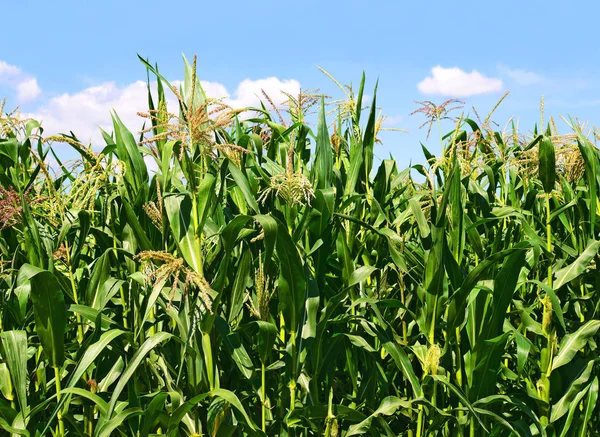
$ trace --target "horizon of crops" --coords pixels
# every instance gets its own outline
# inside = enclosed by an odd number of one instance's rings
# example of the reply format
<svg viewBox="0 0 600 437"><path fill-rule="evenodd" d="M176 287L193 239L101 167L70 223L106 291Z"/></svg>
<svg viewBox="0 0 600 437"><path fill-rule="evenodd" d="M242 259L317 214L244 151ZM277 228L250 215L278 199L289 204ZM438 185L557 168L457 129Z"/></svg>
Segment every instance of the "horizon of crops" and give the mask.
<svg viewBox="0 0 600 437"><path fill-rule="evenodd" d="M247 111L234 110L205 96L194 63L184 62L184 80L179 88L172 87L151 64L140 58L149 73L145 129L132 133L113 112L113 133L102 132L106 145L83 145L75 135L45 136L38 122L0 111L0 429L12 436L327 436L600 436L597 333L600 328L598 286L600 153L595 145L598 132L573 119L565 119L571 130L560 134L553 119L524 134L512 123L495 132L490 116L475 120L459 114L456 101L420 106L429 133L439 134L441 156L435 156L423 146L424 162L401 170L391 158L374 167L374 154L384 119L376 105L377 85L370 106L362 108L365 75L357 89L339 84L342 100L331 100L304 90L279 109L265 96L263 107ZM54 147L71 146L79 159L62 163ZM179 108L166 108L166 93L175 94ZM456 127L443 133L439 121L450 118ZM151 173L144 158L154 160L158 171Z"/></svg>

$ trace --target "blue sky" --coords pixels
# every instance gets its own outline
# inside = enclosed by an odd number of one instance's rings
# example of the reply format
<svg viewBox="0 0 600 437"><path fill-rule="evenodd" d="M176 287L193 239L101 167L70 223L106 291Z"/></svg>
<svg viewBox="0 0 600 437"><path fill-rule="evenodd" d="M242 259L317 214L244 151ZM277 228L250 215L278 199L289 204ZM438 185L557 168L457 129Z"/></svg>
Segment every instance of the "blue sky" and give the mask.
<svg viewBox="0 0 600 437"><path fill-rule="evenodd" d="M3 6L3 44L0 54L0 95L8 98L7 107L20 106L22 112L42 118L48 131L73 129L83 139L97 139L96 125L109 121L109 108L114 107L134 132L141 122L134 113L145 104L139 81L145 80L145 70L135 54L151 58L168 78L179 79L182 75L181 54L198 55L198 72L213 93L227 93L232 104L248 103L261 86L270 89L316 88L337 98L342 94L317 68L317 64L332 73L340 82L358 84L363 69L367 75L368 95L379 77L378 103L389 116L389 127L407 129L408 133L388 133L375 152L382 159L390 153L403 165L423 161L419 143L425 140L425 131L418 129L424 118L408 115L417 108L414 101L427 99L439 103L453 96L465 101L465 111L472 113L471 105L484 117L506 90L512 91L493 117L502 126L512 116L519 117L522 131L528 131L539 118L539 99L545 95L546 116L571 115L593 122L600 119L600 62L596 20L600 12L599 2L515 1L491 2L473 1L353 1L305 0L301 2L257 1L111 1L93 2L71 1L49 2L20 0ZM436 133L426 143L433 151L438 149Z"/></svg>

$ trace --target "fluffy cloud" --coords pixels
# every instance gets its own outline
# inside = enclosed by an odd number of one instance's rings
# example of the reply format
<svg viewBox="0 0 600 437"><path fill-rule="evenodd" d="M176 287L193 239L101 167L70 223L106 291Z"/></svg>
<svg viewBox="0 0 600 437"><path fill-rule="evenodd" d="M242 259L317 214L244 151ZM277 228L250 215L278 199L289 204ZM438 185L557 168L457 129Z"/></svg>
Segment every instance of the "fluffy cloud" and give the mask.
<svg viewBox="0 0 600 437"><path fill-rule="evenodd" d="M23 80L16 85L17 100L21 102L25 102L34 100L41 94L41 90L35 78L29 78Z"/></svg>
<svg viewBox="0 0 600 437"><path fill-rule="evenodd" d="M468 73L457 67L451 68L445 68L437 66L432 69L432 75L426 78L418 84L419 91L424 94L438 95L452 97L466 97L496 92L501 91L503 86L502 80L487 77L475 70Z"/></svg>
<svg viewBox="0 0 600 437"><path fill-rule="evenodd" d="M295 80L281 80L275 77L268 77L270 78L255 80L255 81L248 79L243 80L237 87L234 98L224 100L230 105L235 108L243 108L249 106L259 106L261 100L264 100L262 89L267 94L274 104L278 106L288 99L283 92L293 95L297 95L300 89L300 83ZM207 89L207 94L210 94Z"/></svg>
<svg viewBox="0 0 600 437"><path fill-rule="evenodd" d="M508 77L516 82L517 84L526 86L544 83L547 79L543 76L531 71L520 69L512 69L507 67L501 64L498 69L500 73Z"/></svg>
<svg viewBox="0 0 600 437"><path fill-rule="evenodd" d="M40 120L47 134L68 133L72 130L81 141L104 144L98 127L100 127L110 132L112 124L109 110L114 109L125 124L133 130L139 128L142 122L136 113L147 105L147 92L146 83L142 81L137 81L125 87L119 87L113 82L109 82L96 86L87 88L74 94L63 94L52 98L45 104L26 116Z"/></svg>
<svg viewBox="0 0 600 437"><path fill-rule="evenodd" d="M9 64L4 61L0 61L0 78L8 78L12 77L17 76L21 73L21 70L17 67Z"/></svg>
<svg viewBox="0 0 600 437"><path fill-rule="evenodd" d="M399 115L395 115L387 116L383 122L383 126L388 127L393 127L398 125L399 124L403 121L404 121L404 117L403 116L398 114Z"/></svg>
<svg viewBox="0 0 600 437"><path fill-rule="evenodd" d="M0 61L0 86L4 85L13 90L16 94L16 98L19 103L25 103L36 99L41 94L41 90L35 78L25 73L19 68L4 61Z"/></svg>
<svg viewBox="0 0 600 437"><path fill-rule="evenodd" d="M109 132L113 130L110 113L112 108L127 127L133 132L139 131L144 121L136 114L147 109L147 84L141 80L128 85L120 87L114 82L108 82L71 94L63 94L52 98L27 116L41 121L46 134L67 133L72 130L81 141L99 146L104 144L99 127ZM232 96L225 86L217 82L202 81L202 86L208 96L215 98L223 98L224 102L235 108L241 108L249 106L258 106L263 97L261 90L265 91L277 106L287 99L282 91L297 95L301 85L295 80L281 80L275 77L270 78L255 80L246 79L238 85ZM173 112L177 106L176 98L167 92L167 105ZM178 85L180 81L173 81L173 85Z"/></svg>

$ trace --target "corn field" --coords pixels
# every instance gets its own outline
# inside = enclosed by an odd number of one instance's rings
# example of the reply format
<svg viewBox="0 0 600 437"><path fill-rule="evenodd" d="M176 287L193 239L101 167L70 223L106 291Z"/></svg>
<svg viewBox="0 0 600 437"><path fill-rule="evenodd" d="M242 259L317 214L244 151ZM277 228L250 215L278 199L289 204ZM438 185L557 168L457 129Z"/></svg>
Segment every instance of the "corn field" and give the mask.
<svg viewBox="0 0 600 437"><path fill-rule="evenodd" d="M515 121L496 131L489 115L483 120L454 112L457 102L423 103L417 114L440 141L440 157L423 147L424 163L401 170L392 159L383 159L375 169L374 152L381 137L384 119L364 75L357 88L340 85L340 101L303 91L278 109L265 94L262 107L240 112L205 96L194 63L184 62L184 81L174 88L152 64L140 58L148 72L148 109L140 115L142 131L130 131L113 112L113 132L101 132L106 144L85 145L73 133L46 137L39 123L2 110L0 129L0 434L15 436L327 436L600 436L598 332L600 328L599 214L600 154L595 145L597 131L571 117L559 121L567 133L560 133L553 118L521 133ZM70 148L78 158L62 162L58 149ZM363 92L373 96L368 106L363 107ZM167 95L179 105L167 108Z"/></svg>

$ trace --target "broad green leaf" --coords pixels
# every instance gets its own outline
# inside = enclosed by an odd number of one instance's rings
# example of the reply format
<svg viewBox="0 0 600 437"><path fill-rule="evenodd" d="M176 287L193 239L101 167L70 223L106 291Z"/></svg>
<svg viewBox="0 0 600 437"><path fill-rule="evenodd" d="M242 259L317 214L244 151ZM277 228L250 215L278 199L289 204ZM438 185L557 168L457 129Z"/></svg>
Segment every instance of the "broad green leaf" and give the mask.
<svg viewBox="0 0 600 437"><path fill-rule="evenodd" d="M586 270L590 263L598 253L600 246L600 241L590 241L586 248L573 263L555 272L556 279L553 284L554 290L558 290L563 286L582 274Z"/></svg>
<svg viewBox="0 0 600 437"><path fill-rule="evenodd" d="M373 419L380 416L389 416L395 413L399 409L408 409L412 408L411 403L394 396L388 396L382 400L378 408L369 416L358 424L350 426L346 435L347 437L364 434L373 428L372 423Z"/></svg>
<svg viewBox="0 0 600 437"><path fill-rule="evenodd" d="M544 136L540 142L539 141L538 149L539 179L541 180L545 193L550 194L554 188L556 177L556 166L555 147L552 141L549 137Z"/></svg>
<svg viewBox="0 0 600 437"><path fill-rule="evenodd" d="M13 434L14 435L20 435L28 437L30 436L30 434L27 430L23 429L18 429L10 425L4 418L0 417L0 428L4 429L4 430Z"/></svg>
<svg viewBox="0 0 600 437"><path fill-rule="evenodd" d="M491 315L485 322L482 327L481 334L481 340L487 340L496 337L502 333L503 324L506 317L506 313L511 302L517 285L521 269L525 262L525 251L518 251L508 256L494 280L494 288L492 298L492 305L490 309Z"/></svg>
<svg viewBox="0 0 600 437"><path fill-rule="evenodd" d="M258 325L257 349L258 349L260 359L263 364L268 364L272 355L273 351L273 347L277 338L277 327L273 323L262 321L255 321L251 323Z"/></svg>
<svg viewBox="0 0 600 437"><path fill-rule="evenodd" d="M408 202L413 215L420 232L422 238L427 238L430 233L430 227L418 201L419 200L415 198L411 198Z"/></svg>
<svg viewBox="0 0 600 437"><path fill-rule="evenodd" d="M283 224L279 221L278 226L276 247L280 273L278 282L279 298L279 302L285 321L286 328L293 332L297 332L302 315L304 311L304 303L307 291L305 275L302 261L297 249Z"/></svg>
<svg viewBox="0 0 600 437"><path fill-rule="evenodd" d="M316 189L327 189L331 187L330 179L332 174L333 160L333 151L331 147L329 136L327 129L327 121L325 115L325 101L323 96L321 99L321 107L319 115L318 127L318 131L316 139L315 162L313 168L316 174Z"/></svg>
<svg viewBox="0 0 600 437"><path fill-rule="evenodd" d="M149 177L144 159L132 134L125 126L115 112L111 113L114 129L118 155L120 160L125 163L124 176L134 190L129 199L130 202L134 202L142 186L147 186Z"/></svg>
<svg viewBox="0 0 600 437"><path fill-rule="evenodd" d="M237 187L241 190L248 206L254 213L259 213L259 207L254 194L251 189L247 178L234 163L230 161L228 165L229 172L230 172L235 182Z"/></svg>
<svg viewBox="0 0 600 437"><path fill-rule="evenodd" d="M590 378L595 362L594 360L590 360L586 366L581 371L577 377L573 381L564 394L551 408L550 422L554 423L568 413L571 407L578 405L578 401L574 404L575 400L581 392L583 387L586 386ZM566 432L563 428L563 433Z"/></svg>
<svg viewBox="0 0 600 437"><path fill-rule="evenodd" d="M133 356L122 374L118 380L117 384L113 390L109 406L107 417L112 420L113 413L120 394L126 386L129 380L136 371L149 352L161 343L170 339L174 336L167 332L159 332L148 338L140 347Z"/></svg>
<svg viewBox="0 0 600 437"><path fill-rule="evenodd" d="M201 230L196 228L195 223L198 219L191 200L188 196L179 194L180 195L169 195L164 198L165 209L168 217L171 230L179 249L185 260L193 270L200 274L203 274L202 266L203 266L201 250L200 236L197 232Z"/></svg>
<svg viewBox="0 0 600 437"><path fill-rule="evenodd" d="M117 428L122 426L125 422L127 420L134 416L138 416L143 415L143 410L139 408L129 408L125 410L112 417L110 421L105 422L103 426L96 428L94 436L97 437L110 437Z"/></svg>
<svg viewBox="0 0 600 437"><path fill-rule="evenodd" d="M27 335L25 331L21 330L12 330L0 333L0 341L2 356L8 367L13 386L16 392L20 408L22 412L27 412Z"/></svg>
<svg viewBox="0 0 600 437"><path fill-rule="evenodd" d="M93 402L103 416L106 416L108 409L108 403L102 399L99 395L93 393L88 390L77 387L69 387L61 390L61 394L66 395L74 395L82 397L87 399Z"/></svg>
<svg viewBox="0 0 600 437"><path fill-rule="evenodd" d="M595 409L598 398L599 384L598 380L598 376L595 376L591 384L590 384L585 403L585 407L584 416L582 420L579 437L583 437L586 435L590 425L588 425L589 421L592 419L592 415Z"/></svg>
<svg viewBox="0 0 600 437"><path fill-rule="evenodd" d="M62 290L58 281L52 273L27 264L21 268L26 271L31 283L31 295L33 303L35 318L35 326L43 349L49 360L51 366L61 368L64 361L64 338L67 320L66 315L66 307Z"/></svg>
<svg viewBox="0 0 600 437"><path fill-rule="evenodd" d="M553 371L570 362L577 352L583 349L588 342L590 338L594 336L600 328L600 320L590 320L582 326L575 332L564 336L559 346L559 350L552 363L552 371Z"/></svg>
<svg viewBox="0 0 600 437"><path fill-rule="evenodd" d="M230 391L223 389L215 389L209 392L195 397L187 401L171 414L168 428L167 437L175 437L180 426L181 421L186 414L199 403L208 398L216 396L221 398L233 405L241 414L246 423L252 431L258 429L250 417L249 417L238 398L235 394Z"/></svg>
<svg viewBox="0 0 600 437"><path fill-rule="evenodd" d="M166 392L162 392L155 395L152 399L147 408L144 412L142 422L142 427L140 431L140 437L148 437L151 429L153 426L155 421L160 413L164 411L165 407L165 402L167 398L168 394Z"/></svg>

